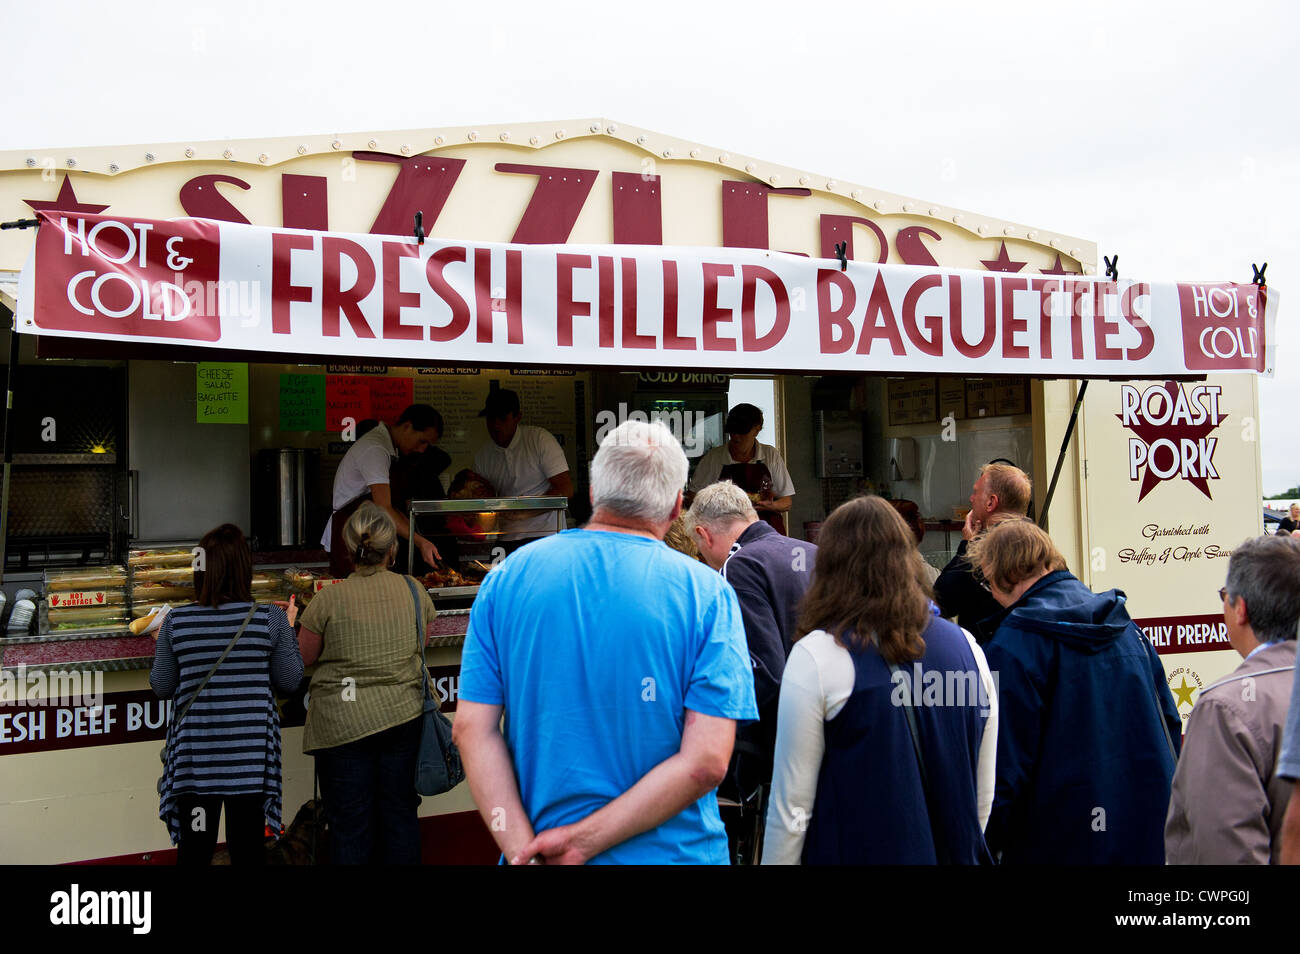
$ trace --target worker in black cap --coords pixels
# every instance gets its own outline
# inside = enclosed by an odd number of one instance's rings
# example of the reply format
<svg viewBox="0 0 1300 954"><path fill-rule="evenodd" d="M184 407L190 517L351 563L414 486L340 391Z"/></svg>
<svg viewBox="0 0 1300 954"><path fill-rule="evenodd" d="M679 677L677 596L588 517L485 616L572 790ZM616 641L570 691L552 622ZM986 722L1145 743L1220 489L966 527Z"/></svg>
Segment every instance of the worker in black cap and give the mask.
<svg viewBox="0 0 1300 954"><path fill-rule="evenodd" d="M484 418L490 440L475 453L474 470L488 481L500 496L552 496L570 498L575 491L567 459L556 438L543 428L520 423L522 415L518 395L513 390L493 388L478 416ZM555 529L555 516L551 512L510 520L511 531L502 540L517 540Z"/></svg>

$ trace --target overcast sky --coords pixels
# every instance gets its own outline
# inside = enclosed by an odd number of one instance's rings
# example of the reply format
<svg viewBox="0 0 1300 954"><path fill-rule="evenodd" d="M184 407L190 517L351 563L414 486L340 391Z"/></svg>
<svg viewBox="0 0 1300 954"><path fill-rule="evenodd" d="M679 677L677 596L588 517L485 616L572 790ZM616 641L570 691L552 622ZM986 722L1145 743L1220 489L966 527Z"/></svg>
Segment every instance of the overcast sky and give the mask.
<svg viewBox="0 0 1300 954"><path fill-rule="evenodd" d="M1300 15L1290 4L960 2L897 3L523 2L462 3L318 2L300 4L119 2L7 4L6 87L0 149L280 136L602 116L814 172L1096 240L1103 255L1118 253L1125 278L1250 281L1252 262L1269 261L1268 279L1281 294L1278 377L1261 383L1264 489L1267 494L1300 484L1300 443L1290 422L1300 404L1300 338L1293 330L1300 162L1300 126L1295 122Z"/></svg>

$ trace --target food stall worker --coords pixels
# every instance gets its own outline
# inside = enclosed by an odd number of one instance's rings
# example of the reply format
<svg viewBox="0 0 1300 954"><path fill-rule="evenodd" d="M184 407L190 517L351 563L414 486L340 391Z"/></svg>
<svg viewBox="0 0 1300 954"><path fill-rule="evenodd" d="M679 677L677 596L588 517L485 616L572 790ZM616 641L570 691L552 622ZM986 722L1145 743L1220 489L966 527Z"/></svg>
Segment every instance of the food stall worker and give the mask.
<svg viewBox="0 0 1300 954"><path fill-rule="evenodd" d="M490 390L479 416L485 418L485 425L491 440L477 450L474 460L474 470L488 481L500 496L538 496L573 497L574 487L567 460L556 438L543 428L519 423L522 416L518 393L507 389ZM555 530L556 515L548 511L532 516L512 518L509 523L512 532L501 537L502 542L514 541Z"/></svg>
<svg viewBox="0 0 1300 954"><path fill-rule="evenodd" d="M785 513L791 509L795 489L784 461L773 446L759 443L756 438L764 423L762 410L755 405L741 403L732 408L725 419L724 429L729 438L727 442L706 452L699 461L689 486L691 495L708 485L723 480L730 480L749 494L760 517L782 534L786 533Z"/></svg>
<svg viewBox="0 0 1300 954"><path fill-rule="evenodd" d="M428 405L414 404L404 410L395 424L381 423L360 437L346 453L335 474L332 496L333 515L323 534L322 544L330 555L330 573L337 578L344 578L351 572L352 564L342 537L342 529L351 515L363 501L370 499L392 517L401 537L411 539L407 518L393 507L390 483L391 462L400 456L421 452L440 440L443 429L442 415ZM416 534L413 541L423 559L432 565L440 556L431 542Z"/></svg>

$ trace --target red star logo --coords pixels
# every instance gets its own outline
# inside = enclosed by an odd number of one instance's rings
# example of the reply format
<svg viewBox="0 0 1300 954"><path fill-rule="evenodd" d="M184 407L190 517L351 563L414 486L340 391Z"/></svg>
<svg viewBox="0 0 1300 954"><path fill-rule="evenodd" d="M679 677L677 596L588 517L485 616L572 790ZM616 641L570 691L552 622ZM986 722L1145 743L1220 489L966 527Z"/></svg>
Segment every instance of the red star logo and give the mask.
<svg viewBox="0 0 1300 954"><path fill-rule="evenodd" d="M1014 273L1018 272L1028 263L1012 261L1007 250L1005 240L1000 245L999 255L994 260L980 260L987 270Z"/></svg>
<svg viewBox="0 0 1300 954"><path fill-rule="evenodd" d="M1040 273L1046 275L1076 275L1080 273L1074 272L1065 269L1061 259L1060 253L1057 253L1054 264L1049 269L1040 269Z"/></svg>
<svg viewBox="0 0 1300 954"><path fill-rule="evenodd" d="M76 196L72 186L71 177L65 174L63 181L56 199L52 201L30 200L24 200L34 211L57 211L90 214L97 214L108 208L108 204L102 205L90 203L81 203Z"/></svg>
<svg viewBox="0 0 1300 954"><path fill-rule="evenodd" d="M1156 440L1165 439L1178 449L1183 447L1182 440L1186 439L1199 448L1204 446L1201 442L1225 420L1228 415L1221 415L1219 421L1215 423L1208 414L1200 425L1181 421L1175 424L1172 420L1160 426L1143 420L1139 423L1126 425L1147 447L1149 456L1159 452L1163 456L1159 462L1162 469L1166 469L1164 455L1169 453L1168 444L1152 450ZM1182 467L1169 477L1158 477L1148 459L1143 475L1138 498L1139 502L1162 481L1177 479ZM1167 381L1163 386L1173 407L1181 400L1185 406L1192 406L1176 382ZM1207 476L1189 475L1183 478L1212 500ZM1212 459L1213 449L1212 445L1207 452L1207 456ZM1122 421L1124 415L1115 415ZM1175 450L1174 454L1180 454L1182 450Z"/></svg>

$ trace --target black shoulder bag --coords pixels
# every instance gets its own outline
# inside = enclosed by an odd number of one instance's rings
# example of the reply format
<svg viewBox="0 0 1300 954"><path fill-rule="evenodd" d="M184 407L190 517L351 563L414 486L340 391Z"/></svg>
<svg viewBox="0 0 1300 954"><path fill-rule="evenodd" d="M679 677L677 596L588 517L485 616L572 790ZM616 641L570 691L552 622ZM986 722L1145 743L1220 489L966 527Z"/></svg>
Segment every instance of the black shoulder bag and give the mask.
<svg viewBox="0 0 1300 954"><path fill-rule="evenodd" d="M886 661L892 676L896 677L896 682L905 688L906 701L903 707L907 722L920 777L937 863L941 865L952 864L942 826L936 823L933 805L933 795L930 787L919 734L919 728L914 709L915 701L912 697L911 684L906 675L898 664Z"/></svg>
<svg viewBox="0 0 1300 954"><path fill-rule="evenodd" d="M463 781L465 776L458 750L452 740L452 727L450 721L441 713L439 700L433 694L427 667L424 660L425 630L421 620L421 610L415 581L408 576L403 576L414 600L417 637L417 656L423 678L424 697L420 740L416 762L415 785L417 793L423 796L434 796L450 790Z"/></svg>

